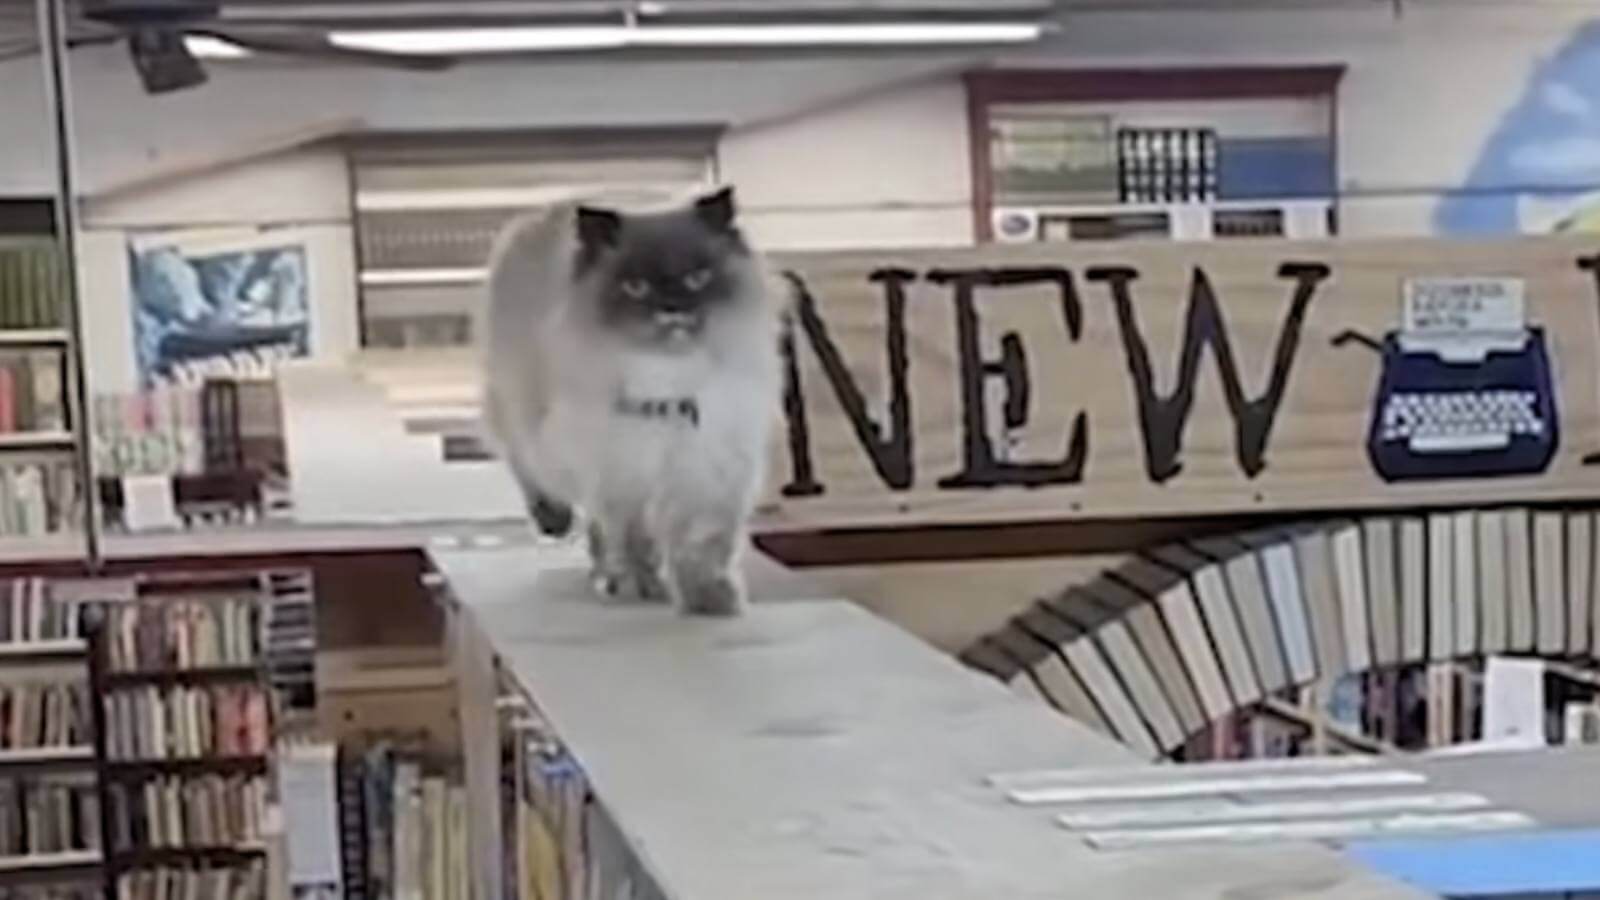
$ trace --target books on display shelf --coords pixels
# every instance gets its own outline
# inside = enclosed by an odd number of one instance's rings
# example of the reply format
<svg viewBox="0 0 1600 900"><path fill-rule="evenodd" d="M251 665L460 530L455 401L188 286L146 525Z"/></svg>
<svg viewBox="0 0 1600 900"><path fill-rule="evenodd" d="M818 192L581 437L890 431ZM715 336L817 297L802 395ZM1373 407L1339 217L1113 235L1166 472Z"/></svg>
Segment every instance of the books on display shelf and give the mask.
<svg viewBox="0 0 1600 900"><path fill-rule="evenodd" d="M178 599L132 603L108 608L106 628L107 668L110 673L183 671L254 666L260 657L259 599L253 596L234 598L206 599Z"/></svg>
<svg viewBox="0 0 1600 900"><path fill-rule="evenodd" d="M429 771L420 759L380 744L361 754L342 749L339 755L339 816L346 897L406 900L470 900L466 791L457 778Z"/></svg>
<svg viewBox="0 0 1600 900"><path fill-rule="evenodd" d="M99 796L94 784L42 779L37 780L8 778L0 780L0 858L30 857L77 852L95 852L101 849Z"/></svg>
<svg viewBox="0 0 1600 900"><path fill-rule="evenodd" d="M113 690L104 696L107 758L113 761L175 760L208 757L234 758L260 756L268 752L271 739L270 699L265 689L257 685L221 685L160 687L152 686Z"/></svg>
<svg viewBox="0 0 1600 900"><path fill-rule="evenodd" d="M246 852L261 848L268 787L265 776L236 776L206 775L189 777L156 777L133 783L114 782L105 787L110 816L111 848L115 854L126 856L154 850L171 849L190 851L216 850Z"/></svg>
<svg viewBox="0 0 1600 900"><path fill-rule="evenodd" d="M79 603L52 598L47 582L40 577L0 579L0 651L10 644L31 645L81 639L82 635Z"/></svg>
<svg viewBox="0 0 1600 900"><path fill-rule="evenodd" d="M67 430L64 357L61 347L24 349L0 345L0 435L62 433Z"/></svg>
<svg viewBox="0 0 1600 900"><path fill-rule="evenodd" d="M205 455L201 411L201 387L163 385L137 392L98 394L91 399L93 430L90 441L96 472L103 476L118 477L141 475L197 475L205 470Z"/></svg>
<svg viewBox="0 0 1600 900"><path fill-rule="evenodd" d="M4 759L6 751L77 747L87 746L93 737L86 685L57 681L0 683L0 759Z"/></svg>
<svg viewBox="0 0 1600 900"><path fill-rule="evenodd" d="M121 874L116 881L116 900L264 900L267 896L267 869L259 860L243 867L157 867Z"/></svg>
<svg viewBox="0 0 1600 900"><path fill-rule="evenodd" d="M73 460L63 455L60 459L6 459L0 463L0 537L36 537L75 532L81 528L83 503ZM10 437L32 443L37 435L14 435ZM70 443L70 436L62 435L59 440L63 445ZM0 434L0 446L4 446L9 438Z"/></svg>

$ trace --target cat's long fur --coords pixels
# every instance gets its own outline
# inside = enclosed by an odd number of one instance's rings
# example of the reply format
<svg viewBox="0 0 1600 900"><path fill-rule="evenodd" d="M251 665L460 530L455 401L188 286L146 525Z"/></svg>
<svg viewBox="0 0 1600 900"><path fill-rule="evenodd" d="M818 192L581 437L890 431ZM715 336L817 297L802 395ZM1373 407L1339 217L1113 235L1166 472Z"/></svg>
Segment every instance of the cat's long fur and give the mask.
<svg viewBox="0 0 1600 900"><path fill-rule="evenodd" d="M745 540L745 524L763 482L769 437L776 418L782 376L776 349L778 316L767 274L754 251L733 262L737 286L749 294L707 316L704 330L685 347L671 350L641 347L602 325L578 271L577 203L566 203L512 224L501 236L492 255L487 314L483 321L486 417L534 513L546 530L561 530L564 510L577 506L590 520L596 584L605 593L669 594L684 611L717 614L737 613L745 600L736 560ZM615 408L618 396L694 398L696 422L622 415Z"/></svg>

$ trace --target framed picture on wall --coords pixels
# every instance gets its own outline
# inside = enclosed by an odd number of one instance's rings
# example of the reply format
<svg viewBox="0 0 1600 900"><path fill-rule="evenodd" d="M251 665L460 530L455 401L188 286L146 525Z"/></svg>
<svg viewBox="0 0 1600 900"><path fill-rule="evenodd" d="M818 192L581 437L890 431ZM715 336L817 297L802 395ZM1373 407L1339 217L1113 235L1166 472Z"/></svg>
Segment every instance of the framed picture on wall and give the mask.
<svg viewBox="0 0 1600 900"><path fill-rule="evenodd" d="M269 376L282 359L307 356L311 344L307 246L303 241L270 232L210 234L168 233L131 237L128 246L135 360L140 383L147 387L163 383L195 383L210 377Z"/></svg>

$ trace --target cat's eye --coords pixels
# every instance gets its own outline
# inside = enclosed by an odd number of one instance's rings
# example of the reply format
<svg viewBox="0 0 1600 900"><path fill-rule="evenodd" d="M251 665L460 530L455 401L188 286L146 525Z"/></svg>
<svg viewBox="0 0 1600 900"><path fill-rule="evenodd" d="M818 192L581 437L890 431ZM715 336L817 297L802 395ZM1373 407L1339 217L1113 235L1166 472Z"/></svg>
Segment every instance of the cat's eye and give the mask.
<svg viewBox="0 0 1600 900"><path fill-rule="evenodd" d="M711 269L703 267L695 270L684 276L682 280L685 288L692 292L698 292L709 285L713 276Z"/></svg>
<svg viewBox="0 0 1600 900"><path fill-rule="evenodd" d="M624 295L630 299L637 301L647 298L651 292L651 287L648 281L641 279L629 279L621 283L620 288Z"/></svg>

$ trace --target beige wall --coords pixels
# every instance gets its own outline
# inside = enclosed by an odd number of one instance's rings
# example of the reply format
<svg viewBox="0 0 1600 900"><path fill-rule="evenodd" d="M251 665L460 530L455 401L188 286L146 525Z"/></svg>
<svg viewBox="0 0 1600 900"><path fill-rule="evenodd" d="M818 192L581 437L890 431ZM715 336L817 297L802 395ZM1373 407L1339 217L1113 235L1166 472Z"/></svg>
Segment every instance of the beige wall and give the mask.
<svg viewBox="0 0 1600 900"><path fill-rule="evenodd" d="M805 570L807 575L939 648L955 653L977 637L998 628L1037 599L1058 592L1071 585L1089 579L1121 558L1116 556L1088 555L1058 558L834 567Z"/></svg>

